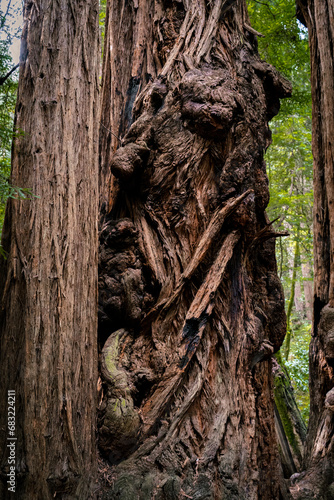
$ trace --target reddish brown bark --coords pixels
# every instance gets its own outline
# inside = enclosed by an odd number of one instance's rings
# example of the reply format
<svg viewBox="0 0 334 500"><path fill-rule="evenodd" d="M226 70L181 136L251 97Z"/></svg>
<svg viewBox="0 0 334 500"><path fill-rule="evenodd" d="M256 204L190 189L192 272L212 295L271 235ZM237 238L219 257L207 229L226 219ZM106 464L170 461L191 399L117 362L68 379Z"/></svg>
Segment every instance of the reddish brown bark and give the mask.
<svg viewBox="0 0 334 500"><path fill-rule="evenodd" d="M98 65L99 61L98 34L98 1L25 1L20 71L15 127L24 132L14 140L11 177L13 185L30 189L35 196L30 200L10 200L8 204L2 243L9 256L0 263L1 400L1 432L0 436L1 462L1 498L42 499L89 498L95 481L96 463L95 437L97 365L96 333L97 327L97 165ZM7 406L7 390L16 390L16 418L15 443L16 489L15 494L8 491Z"/></svg>
<svg viewBox="0 0 334 500"><path fill-rule="evenodd" d="M314 184L314 311L312 338L310 348L310 391L311 405L305 464L306 471L292 490L294 497L299 499L308 498L327 499L334 498L334 372L334 339L333 335L334 315L334 168L333 160L334 110L333 48L334 32L334 17L333 2L329 0L298 0L300 19L308 26L311 61L311 68L313 132Z"/></svg>
<svg viewBox="0 0 334 500"><path fill-rule="evenodd" d="M113 487L110 498L182 498L277 499L286 497L276 442L270 356L281 346L285 331L284 301L276 270L273 232L265 213L269 197L263 152L270 143L269 121L279 110L279 98L289 95L290 87L273 68L259 59L254 32L250 26L245 1L135 1L111 0L108 4L100 139L101 185L104 189L100 252L100 338L103 390L99 416L100 449L113 464Z"/></svg>

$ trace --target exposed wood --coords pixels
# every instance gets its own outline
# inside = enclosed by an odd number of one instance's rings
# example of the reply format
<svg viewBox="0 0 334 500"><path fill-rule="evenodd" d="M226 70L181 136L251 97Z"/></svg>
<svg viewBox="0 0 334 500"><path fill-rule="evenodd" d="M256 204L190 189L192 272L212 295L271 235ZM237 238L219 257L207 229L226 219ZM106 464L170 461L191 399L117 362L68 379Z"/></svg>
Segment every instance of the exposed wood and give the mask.
<svg viewBox="0 0 334 500"><path fill-rule="evenodd" d="M179 296L182 290L207 255L208 251L212 246L215 239L218 235L226 219L240 204L247 196L253 192L252 190L248 190L240 196L228 203L214 215L200 240L190 261L183 273L182 273L174 291L168 301L165 298L154 307L154 312L158 310L163 306L164 311L168 310Z"/></svg>
<svg viewBox="0 0 334 500"><path fill-rule="evenodd" d="M188 309L182 329L178 336L176 362L168 367L157 387L155 389L153 397L148 399L141 409L141 416L145 425L142 431L144 435L150 432L171 402L170 398L180 386L183 381L183 376L200 343L205 328L210 318L213 308L215 295L223 277L227 265L233 254L234 248L240 236L236 232L232 232L224 241L215 261L209 270L205 278ZM180 419L176 416L174 420L173 425ZM191 400L186 403L187 408L192 401Z"/></svg>
<svg viewBox="0 0 334 500"><path fill-rule="evenodd" d="M99 295L101 367L104 397L101 402L98 421L101 452L113 465L113 494L115 498L187 498L272 499L288 498L283 478L275 433L271 367L271 355L279 349L285 333L284 299L277 273L274 250L275 233L264 212L269 200L268 183L263 156L271 140L268 122L279 110L279 99L290 94L291 86L271 66L261 61L256 51L256 35L248 30L249 22L245 1L168 0L132 1L110 0L108 7L104 68L102 123L119 137L119 142L102 127L100 131L101 163L101 214ZM115 375L110 377L104 368L107 361ZM146 30L140 30L142 19L146 19ZM143 46L152 48L146 52L135 48Z"/></svg>

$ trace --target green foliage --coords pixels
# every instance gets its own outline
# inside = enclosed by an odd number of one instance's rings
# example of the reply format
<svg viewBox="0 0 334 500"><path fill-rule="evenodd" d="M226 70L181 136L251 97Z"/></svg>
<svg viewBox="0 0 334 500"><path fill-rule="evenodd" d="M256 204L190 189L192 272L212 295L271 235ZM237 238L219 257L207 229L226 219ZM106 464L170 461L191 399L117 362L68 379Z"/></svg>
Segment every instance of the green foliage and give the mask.
<svg viewBox="0 0 334 500"><path fill-rule="evenodd" d="M276 373L274 380L274 399L285 433L290 445L298 457L302 455L300 444L296 434L296 425L295 421L296 415L294 410L295 406L291 393L291 382L289 374L285 366L281 367L280 372ZM306 435L306 428L302 423L302 427L301 431Z"/></svg>
<svg viewBox="0 0 334 500"><path fill-rule="evenodd" d="M6 200L9 196L13 196L20 193L11 186L9 181L10 173L10 166L11 146L13 134L13 123L16 99L17 83L14 76L10 76L0 87L0 237L4 218ZM8 32L5 13L0 10L0 25L2 38L0 41L0 77L4 77L12 69L13 65L11 56L9 50L12 39ZM0 252L3 253L1 247L0 245Z"/></svg>
<svg viewBox="0 0 334 500"><path fill-rule="evenodd" d="M304 418L308 419L309 394L308 389L308 346L310 339L310 323L307 319L304 286L305 280L312 280L313 245L312 230L312 206L313 202L312 173L313 163L311 145L311 107L310 68L307 30L297 21L296 14L295 0L248 0L248 8L253 28L266 36L258 40L260 56L278 69L293 85L292 98L283 100L279 115L271 121L272 145L267 151L266 158L271 197L268 212L271 221L279 217L279 222L275 224L277 230L290 232L289 238L280 238L276 245L278 269L285 293L291 345L283 344L283 352L289 353L286 365L291 376L297 402ZM297 247L299 255L295 257ZM297 302L299 311L295 306Z"/></svg>
<svg viewBox="0 0 334 500"><path fill-rule="evenodd" d="M106 12L106 8L107 0L100 0L99 20L100 32L101 37L102 57L103 55L104 44L105 30Z"/></svg>
<svg viewBox="0 0 334 500"><path fill-rule="evenodd" d="M248 9L253 27L266 37L258 39L259 51L262 58L271 64L293 84L293 97L282 102L280 117L284 114L308 114L311 97L310 78L309 80L310 65L307 30L298 21L296 17L296 0L247 0Z"/></svg>
<svg viewBox="0 0 334 500"><path fill-rule="evenodd" d="M9 1L6 13L0 8L0 78L3 79L0 85L0 242L5 213L6 202L8 198L31 199L33 196L30 190L11 185L10 180L11 158L11 148L14 135L18 136L23 134L23 131L13 131L15 109L18 80L17 72L13 72L8 78L5 78L14 67L10 51L13 40L18 38L20 32L20 28L17 24L17 17L20 13L21 6L12 6ZM5 252L0 243L0 255L5 256Z"/></svg>
<svg viewBox="0 0 334 500"><path fill-rule="evenodd" d="M306 423L309 417L309 407L310 401L308 383L309 371L308 367L309 349L309 345L311 338L311 325L305 321L300 321L300 317L297 315L294 316L294 336L293 349L286 364L286 366L289 372L295 392L295 397L303 418Z"/></svg>
<svg viewBox="0 0 334 500"><path fill-rule="evenodd" d="M313 163L311 149L311 118L298 115L291 115L276 120L272 125L273 137L273 144L268 150L266 157L267 168L271 193L271 199L269 209L272 216L284 218L285 224L290 227L297 228L310 228L312 221L312 205L313 201L312 178L312 167ZM309 249L312 239L304 230L302 243Z"/></svg>

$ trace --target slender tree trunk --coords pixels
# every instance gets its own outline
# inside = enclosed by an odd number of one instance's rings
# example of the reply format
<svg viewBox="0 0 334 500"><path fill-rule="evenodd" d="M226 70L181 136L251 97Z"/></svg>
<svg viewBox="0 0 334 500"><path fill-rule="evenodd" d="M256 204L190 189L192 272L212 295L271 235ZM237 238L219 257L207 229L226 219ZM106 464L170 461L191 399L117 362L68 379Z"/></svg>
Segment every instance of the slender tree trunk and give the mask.
<svg viewBox="0 0 334 500"><path fill-rule="evenodd" d="M15 457L15 499L90 498L96 467L95 433L97 366L96 338L97 324L97 165L98 63L99 59L98 34L98 1L25 1L20 71L15 127L22 132L13 144L11 180L14 185L30 189L35 194L31 200L10 200L7 207L2 246L8 253L7 261L1 260L0 288L1 306L0 315L2 380L1 385L1 498L13 498L8 484L10 468L8 442L12 443ZM15 391L16 427L14 431L7 426L8 391ZM16 440L11 440L10 432L14 432Z"/></svg>
<svg viewBox="0 0 334 500"><path fill-rule="evenodd" d="M291 340L292 334L292 327L291 323L292 311L294 304L295 298L295 294L297 278L297 268L300 257L299 236L299 229L297 232L297 238L295 242L295 248L294 253L292 274L290 294L287 311L287 333L286 333L284 354L285 360L288 360L290 351Z"/></svg>
<svg viewBox="0 0 334 500"><path fill-rule="evenodd" d="M274 360L273 361L274 390L275 406L275 423L284 475L287 478L302 470L304 445L306 438L306 427L296 403L289 375L281 359L279 359L280 364Z"/></svg>
<svg viewBox="0 0 334 500"><path fill-rule="evenodd" d="M311 403L309 428L306 451L306 471L292 491L295 498L306 498L329 499L334 498L334 339L333 331L334 323L334 158L333 144L334 128L334 88L333 69L334 13L332 0L298 0L300 19L308 26L311 58L311 75L313 110L314 199L314 320L310 352L310 393Z"/></svg>
<svg viewBox="0 0 334 500"><path fill-rule="evenodd" d="M131 499L222 498L251 500L285 498L285 492L275 433L273 392L270 357L281 345L285 332L284 300L277 273L274 248L275 234L265 214L269 193L263 153L270 141L268 122L279 110L279 98L290 94L290 86L271 66L261 61L256 50L256 37L249 23L245 1L191 0L181 2L157 0L135 1L113 0L108 3L100 141L101 185L105 186L100 253L100 334L103 393L99 417L100 449L113 464L114 483L109 498Z"/></svg>
<svg viewBox="0 0 334 500"><path fill-rule="evenodd" d="M304 308L307 320L311 323L313 315L312 316L313 300L313 282L312 269L313 271L312 261L307 260L307 257L301 251L301 256L302 262L301 267L303 280L304 298Z"/></svg>
<svg viewBox="0 0 334 500"><path fill-rule="evenodd" d="M304 314L305 317L306 315L306 310L304 298L302 294L302 283L299 281L297 281L295 287L294 307L299 314Z"/></svg>

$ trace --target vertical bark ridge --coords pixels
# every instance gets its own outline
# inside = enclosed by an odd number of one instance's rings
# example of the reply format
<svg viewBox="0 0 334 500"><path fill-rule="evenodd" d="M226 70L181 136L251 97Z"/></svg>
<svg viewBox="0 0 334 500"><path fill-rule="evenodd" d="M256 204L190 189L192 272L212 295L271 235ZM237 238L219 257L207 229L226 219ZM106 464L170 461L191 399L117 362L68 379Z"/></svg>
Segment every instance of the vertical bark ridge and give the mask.
<svg viewBox="0 0 334 500"><path fill-rule="evenodd" d="M98 110L98 2L53 2L41 0L25 2L20 71L15 127L23 132L15 139L13 147L11 181L15 185L30 189L35 196L30 200L10 200L7 207L3 244L9 258L1 261L0 297L1 365L4 371L0 406L5 409L8 389L16 390L16 416L17 436L16 457L17 497L51 499L60 494L63 498L88 497L91 493L96 463L95 436L95 412L97 369L96 334L97 324L97 251L97 143L95 135ZM9 496L6 473L8 465L5 453L1 462L2 485L1 498ZM1 451L6 450L6 432L1 432Z"/></svg>
<svg viewBox="0 0 334 500"><path fill-rule="evenodd" d="M301 20L308 26L311 63L312 113L312 143L314 163L314 205L313 212L314 238L314 292L312 337L310 347L310 416L308 434L306 443L305 470L291 490L294 498L304 498L308 495L312 497L321 499L333 498L334 490L333 431L334 427L333 410L334 378L334 343L332 334L334 299L333 291L334 281L334 253L333 236L334 232L333 191L334 178L333 147L334 120L333 43L334 23L332 2L315 0L297 0Z"/></svg>

